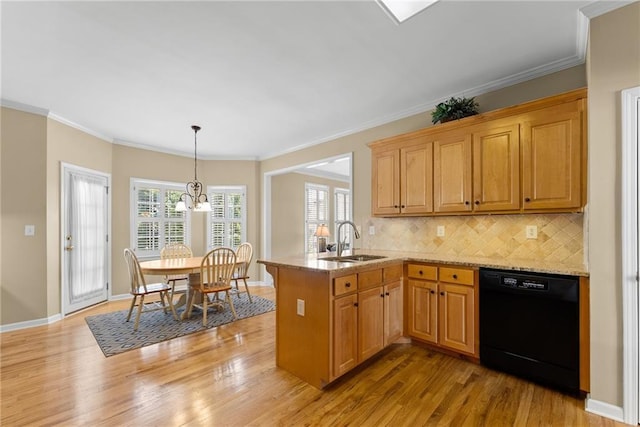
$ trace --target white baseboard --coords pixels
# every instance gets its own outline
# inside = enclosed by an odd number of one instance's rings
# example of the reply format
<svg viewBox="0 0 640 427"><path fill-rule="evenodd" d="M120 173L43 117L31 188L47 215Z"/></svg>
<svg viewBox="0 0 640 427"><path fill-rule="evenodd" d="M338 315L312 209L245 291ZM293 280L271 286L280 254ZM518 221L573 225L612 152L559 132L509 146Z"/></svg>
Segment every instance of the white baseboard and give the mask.
<svg viewBox="0 0 640 427"><path fill-rule="evenodd" d="M623 408L604 402L596 400L590 398L590 395L588 395L585 401L585 411L609 418L620 422L624 422L624 413Z"/></svg>
<svg viewBox="0 0 640 427"><path fill-rule="evenodd" d="M40 326L51 324L56 322L62 319L61 314L56 314L47 318L37 319L4 325L0 325L0 333L30 328Z"/></svg>

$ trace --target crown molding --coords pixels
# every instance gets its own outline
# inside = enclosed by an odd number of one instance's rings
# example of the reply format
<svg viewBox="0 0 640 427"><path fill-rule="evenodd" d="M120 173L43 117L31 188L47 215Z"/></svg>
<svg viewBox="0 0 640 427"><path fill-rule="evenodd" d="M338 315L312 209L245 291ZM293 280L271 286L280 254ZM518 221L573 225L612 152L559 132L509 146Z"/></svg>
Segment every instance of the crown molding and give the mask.
<svg viewBox="0 0 640 427"><path fill-rule="evenodd" d="M119 139L115 139L113 142L114 145L120 145L143 150L189 158L193 158L193 153L189 152L172 149L133 142ZM198 159L201 160L214 161L218 160L237 161L257 161L259 160L257 156L210 156L198 154Z"/></svg>
<svg viewBox="0 0 640 427"><path fill-rule="evenodd" d="M594 18L607 13L614 10L632 3L636 2L638 0L625 0L615 1L599 0L601 1L596 1L585 6L579 9L581 13L585 16L590 19Z"/></svg>
<svg viewBox="0 0 640 427"><path fill-rule="evenodd" d="M50 112L48 116L51 119L68 126L103 140L110 143L114 143L114 139L99 132L93 130L71 121L54 113Z"/></svg>
<svg viewBox="0 0 640 427"><path fill-rule="evenodd" d="M49 115L49 110L22 103L15 101L9 100L2 98L4 99L0 99L0 106L24 112L38 115L46 117Z"/></svg>

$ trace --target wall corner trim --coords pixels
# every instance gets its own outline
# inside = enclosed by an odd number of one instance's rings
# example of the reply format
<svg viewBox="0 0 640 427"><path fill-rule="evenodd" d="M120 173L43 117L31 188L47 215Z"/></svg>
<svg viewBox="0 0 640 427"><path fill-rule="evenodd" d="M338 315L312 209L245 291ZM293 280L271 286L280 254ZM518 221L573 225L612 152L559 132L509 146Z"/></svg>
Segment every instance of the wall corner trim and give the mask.
<svg viewBox="0 0 640 427"><path fill-rule="evenodd" d="M592 399L591 400L590 393L585 400L585 410L591 413L609 418L623 423L623 408L604 402Z"/></svg>

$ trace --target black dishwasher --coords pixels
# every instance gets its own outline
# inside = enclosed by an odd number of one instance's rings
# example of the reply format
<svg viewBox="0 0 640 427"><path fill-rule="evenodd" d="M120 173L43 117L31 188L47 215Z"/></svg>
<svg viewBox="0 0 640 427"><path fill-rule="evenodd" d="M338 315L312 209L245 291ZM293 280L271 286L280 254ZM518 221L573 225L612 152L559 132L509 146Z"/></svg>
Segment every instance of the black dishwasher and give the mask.
<svg viewBox="0 0 640 427"><path fill-rule="evenodd" d="M579 281L577 277L570 276L486 269L480 269L480 361L484 365L576 394L579 393Z"/></svg>

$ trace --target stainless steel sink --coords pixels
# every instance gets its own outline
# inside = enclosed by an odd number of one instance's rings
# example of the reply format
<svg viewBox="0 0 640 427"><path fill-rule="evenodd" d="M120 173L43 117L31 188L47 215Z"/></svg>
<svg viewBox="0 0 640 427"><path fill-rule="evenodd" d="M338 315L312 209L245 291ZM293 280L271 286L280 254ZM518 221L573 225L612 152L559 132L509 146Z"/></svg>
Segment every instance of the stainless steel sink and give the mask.
<svg viewBox="0 0 640 427"><path fill-rule="evenodd" d="M320 258L320 260L328 261L343 262L361 262L387 258L385 256L373 255L361 254L363 255L351 255L335 257L328 257Z"/></svg>

